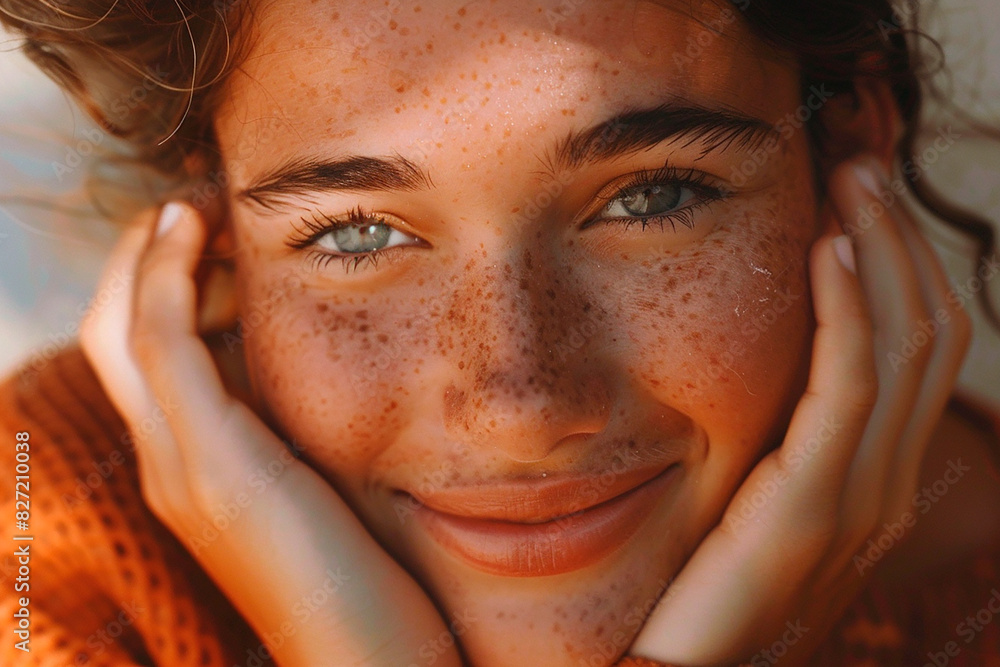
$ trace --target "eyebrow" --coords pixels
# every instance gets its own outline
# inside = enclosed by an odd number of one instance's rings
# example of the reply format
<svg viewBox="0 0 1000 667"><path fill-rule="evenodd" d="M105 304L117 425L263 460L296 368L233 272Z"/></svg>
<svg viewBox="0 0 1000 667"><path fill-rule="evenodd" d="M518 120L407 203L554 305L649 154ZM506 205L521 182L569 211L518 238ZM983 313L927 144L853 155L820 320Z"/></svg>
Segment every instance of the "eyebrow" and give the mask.
<svg viewBox="0 0 1000 667"><path fill-rule="evenodd" d="M668 103L652 108L628 110L599 125L569 134L542 158L548 169L553 174L563 170L575 170L589 163L627 156L651 148L668 141L683 141L682 148L698 142L704 143L699 157L735 146L741 149L753 150L768 138L777 139L781 134L776 127L759 118L728 110Z"/></svg>
<svg viewBox="0 0 1000 667"><path fill-rule="evenodd" d="M352 155L341 158L329 159L307 157L289 161L256 181L251 185L237 194L237 198L253 201L264 209L275 210L289 197L302 196L329 191L410 191L429 188L432 184L429 175L412 162L401 156L377 157Z"/></svg>
<svg viewBox="0 0 1000 667"><path fill-rule="evenodd" d="M577 170L588 164L626 156L654 147L666 141L682 141L683 148L702 141L701 158L712 152L733 147L752 150L769 137L777 138L780 134L777 128L762 119L726 109L712 109L699 106L669 103L651 108L627 110L606 121L569 134L539 157L549 174ZM305 197L331 191L373 192L382 191L412 191L434 187L430 175L411 161L398 154L386 157L351 155L333 158L305 157L289 161L256 180L247 188L237 193L237 198L251 201L263 208L273 211L287 204L288 198Z"/></svg>

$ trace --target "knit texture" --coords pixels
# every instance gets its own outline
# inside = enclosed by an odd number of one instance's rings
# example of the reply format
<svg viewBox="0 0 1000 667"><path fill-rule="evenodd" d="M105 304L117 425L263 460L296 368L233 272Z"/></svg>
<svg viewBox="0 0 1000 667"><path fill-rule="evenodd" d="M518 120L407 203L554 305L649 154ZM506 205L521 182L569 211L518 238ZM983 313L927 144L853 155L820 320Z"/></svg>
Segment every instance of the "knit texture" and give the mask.
<svg viewBox="0 0 1000 667"><path fill-rule="evenodd" d="M0 556L0 665L119 667L142 665L228 667L272 664L257 637L185 549L144 505L139 485L134 452L126 430L81 351L74 346L48 361L38 373L8 378L0 387L0 508L0 539L7 545ZM947 657L949 667L1000 667L1000 615L970 636L955 626L986 606L994 591L1000 603L1000 555L983 553L974 560L939 577L926 578L918 590L868 590L847 613L815 660L816 665L922 665L954 641L959 654ZM15 514L15 433L30 433L30 525L28 531L16 531L11 519ZM18 597L30 595L31 640L28 654L14 648ZM30 543L30 592L14 592L18 568L14 548ZM656 667L659 663L626 657L617 667ZM33 542L15 542L14 534L31 534Z"/></svg>

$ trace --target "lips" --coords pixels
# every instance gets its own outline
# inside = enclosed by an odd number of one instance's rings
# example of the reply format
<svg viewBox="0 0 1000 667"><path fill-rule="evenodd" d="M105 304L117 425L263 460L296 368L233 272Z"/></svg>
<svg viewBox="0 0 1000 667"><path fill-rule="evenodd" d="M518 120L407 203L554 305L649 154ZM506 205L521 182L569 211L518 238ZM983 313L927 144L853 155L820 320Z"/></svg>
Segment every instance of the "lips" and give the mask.
<svg viewBox="0 0 1000 667"><path fill-rule="evenodd" d="M497 575L525 577L554 575L585 567L613 551L633 535L652 511L656 502L680 476L679 463L666 468L644 469L581 479L559 480L539 479L508 484L444 489L421 497L415 516L430 536L448 552L481 571Z"/></svg>

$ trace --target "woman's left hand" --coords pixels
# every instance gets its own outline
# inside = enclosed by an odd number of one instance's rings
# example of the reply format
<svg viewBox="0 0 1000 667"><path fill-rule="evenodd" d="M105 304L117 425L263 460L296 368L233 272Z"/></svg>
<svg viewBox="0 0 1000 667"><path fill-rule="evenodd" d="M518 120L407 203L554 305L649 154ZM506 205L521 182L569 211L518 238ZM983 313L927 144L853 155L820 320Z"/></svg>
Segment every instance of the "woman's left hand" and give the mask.
<svg viewBox="0 0 1000 667"><path fill-rule="evenodd" d="M925 451L950 396L971 338L971 322L958 301L949 298L949 282L938 260L902 206L883 206L876 195L890 190L884 171L871 157L840 165L832 174L828 189L833 211L854 239L857 277L838 260L832 236L824 236L814 245L811 257L811 279L817 326L808 386L795 410L783 444L758 463L734 496L720 522L700 544L652 612L629 654L682 665L757 664L805 664L867 581L873 569L863 557L867 542L888 533L895 542L904 537L914 518L912 503Z"/></svg>

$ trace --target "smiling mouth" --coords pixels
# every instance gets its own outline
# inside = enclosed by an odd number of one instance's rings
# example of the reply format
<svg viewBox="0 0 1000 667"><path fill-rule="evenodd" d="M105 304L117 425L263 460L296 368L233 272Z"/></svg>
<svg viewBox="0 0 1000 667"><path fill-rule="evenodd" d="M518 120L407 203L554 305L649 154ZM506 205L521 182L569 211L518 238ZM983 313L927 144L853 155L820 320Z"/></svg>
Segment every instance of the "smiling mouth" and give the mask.
<svg viewBox="0 0 1000 667"><path fill-rule="evenodd" d="M635 534L655 508L656 501L677 483L681 475L681 464L675 463L653 473L638 471L623 476L603 495L605 499L581 508L575 499L583 490L595 488L598 478L556 482L527 493L524 486L480 488L477 496L476 489L440 493L420 500L414 515L434 541L452 555L479 570L495 575L525 577L555 575L584 567L597 561L619 547Z"/></svg>

